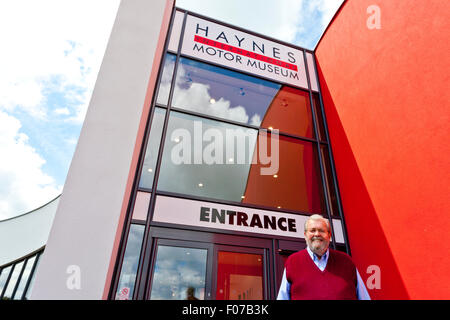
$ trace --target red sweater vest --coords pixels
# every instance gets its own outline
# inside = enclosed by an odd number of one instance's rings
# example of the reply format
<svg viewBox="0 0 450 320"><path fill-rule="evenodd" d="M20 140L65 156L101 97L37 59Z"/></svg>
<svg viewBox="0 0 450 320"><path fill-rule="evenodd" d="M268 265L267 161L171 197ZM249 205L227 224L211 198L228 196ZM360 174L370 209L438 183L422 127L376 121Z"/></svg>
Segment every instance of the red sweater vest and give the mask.
<svg viewBox="0 0 450 320"><path fill-rule="evenodd" d="M291 285L290 290L291 300L345 300L356 299L356 287L357 281L356 268L350 257L344 253L335 250L329 249L329 257L326 267L323 272L317 267L309 255L306 249L304 249L291 255L287 260L285 266L287 279Z"/></svg>

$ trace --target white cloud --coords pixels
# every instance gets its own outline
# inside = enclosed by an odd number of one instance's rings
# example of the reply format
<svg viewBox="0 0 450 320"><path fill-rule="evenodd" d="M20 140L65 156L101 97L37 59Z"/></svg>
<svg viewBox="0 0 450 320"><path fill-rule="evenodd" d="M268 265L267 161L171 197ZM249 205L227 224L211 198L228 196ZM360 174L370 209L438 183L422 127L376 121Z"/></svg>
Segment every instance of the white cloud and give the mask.
<svg viewBox="0 0 450 320"><path fill-rule="evenodd" d="M299 18L303 4L306 0L280 0L276 1L270 0L230 0L226 1L220 0L211 0L207 1L201 0L177 0L177 6L238 26L281 40L289 42L294 41L296 33L301 22Z"/></svg>
<svg viewBox="0 0 450 320"><path fill-rule="evenodd" d="M0 39L2 39L2 49L0 53L0 107L11 112L16 108L21 108L34 116L43 116L49 113L44 102L46 93L55 91L65 93L75 89L88 92L81 96L75 111L83 116L94 84L119 2L118 0L98 0L94 1L80 0L42 0L38 1L28 0L13 0L0 2ZM78 117L74 120L83 121L82 117Z"/></svg>
<svg viewBox="0 0 450 320"><path fill-rule="evenodd" d="M243 123L248 123L249 117L244 106L239 106L231 107L230 101L221 97L217 101L211 99L210 90L209 85L196 82L192 82L187 88L183 88L182 83L186 76L186 70L181 63L177 70L177 77L173 97L172 105L176 107L181 107L195 112L212 115L221 118L232 120ZM174 65L174 61L169 61L166 65L161 79L161 83L158 96L158 102L164 105L167 100L169 95L171 80L171 76L173 72ZM255 113L251 120L251 124L259 126L261 117ZM259 124L255 122L259 120Z"/></svg>
<svg viewBox="0 0 450 320"><path fill-rule="evenodd" d="M27 136L20 132L21 124L19 120L0 111L0 188L0 220L22 213L26 212L44 204L47 201L57 196L61 191L61 187L56 185L54 179L42 171L42 167L46 162L30 145Z"/></svg>
<svg viewBox="0 0 450 320"><path fill-rule="evenodd" d="M0 2L0 37L2 44L0 52L0 206L0 219L25 212L43 204L55 197L61 190L53 178L43 171L43 167L46 161L43 157L47 151L65 142L73 146L77 140L69 139L60 130L62 124L53 125L62 119L71 122L72 127L80 126L83 121L120 0L8 0ZM37 132L29 127L42 127L43 120L50 125L54 133L61 132L61 136L54 134L48 140L48 132L42 132L42 136L33 136L33 140L41 149L32 146L31 142L23 132ZM21 133L21 121L28 126ZM36 121L33 126L29 116Z"/></svg>
<svg viewBox="0 0 450 320"><path fill-rule="evenodd" d="M323 28L323 29L327 26L334 15L344 0L316 0L308 2L309 7L309 11L313 12L314 11L320 12L321 14L321 24Z"/></svg>
<svg viewBox="0 0 450 320"><path fill-rule="evenodd" d="M69 109L67 108L58 108L54 110L54 113L58 115L69 115L70 113Z"/></svg>

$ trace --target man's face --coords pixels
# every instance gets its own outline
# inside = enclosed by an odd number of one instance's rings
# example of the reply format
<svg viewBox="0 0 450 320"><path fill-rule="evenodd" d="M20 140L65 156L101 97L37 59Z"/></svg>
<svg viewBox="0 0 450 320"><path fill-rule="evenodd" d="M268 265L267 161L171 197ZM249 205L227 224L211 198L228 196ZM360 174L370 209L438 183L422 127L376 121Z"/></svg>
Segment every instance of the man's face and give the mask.
<svg viewBox="0 0 450 320"><path fill-rule="evenodd" d="M305 238L308 246L312 252L319 256L321 256L325 253L329 246L331 235L328 231L327 226L325 222L320 220L310 220L307 225L307 228L305 232Z"/></svg>

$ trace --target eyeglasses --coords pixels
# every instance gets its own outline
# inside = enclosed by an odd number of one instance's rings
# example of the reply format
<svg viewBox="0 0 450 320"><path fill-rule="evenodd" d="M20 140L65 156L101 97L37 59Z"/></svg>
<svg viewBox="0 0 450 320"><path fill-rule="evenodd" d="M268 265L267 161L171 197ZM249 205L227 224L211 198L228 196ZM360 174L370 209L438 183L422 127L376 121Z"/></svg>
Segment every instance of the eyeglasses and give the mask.
<svg viewBox="0 0 450 320"><path fill-rule="evenodd" d="M327 234L328 232L327 230L323 229L318 229L312 228L314 229L309 229L306 231L313 234L317 232L320 234Z"/></svg>

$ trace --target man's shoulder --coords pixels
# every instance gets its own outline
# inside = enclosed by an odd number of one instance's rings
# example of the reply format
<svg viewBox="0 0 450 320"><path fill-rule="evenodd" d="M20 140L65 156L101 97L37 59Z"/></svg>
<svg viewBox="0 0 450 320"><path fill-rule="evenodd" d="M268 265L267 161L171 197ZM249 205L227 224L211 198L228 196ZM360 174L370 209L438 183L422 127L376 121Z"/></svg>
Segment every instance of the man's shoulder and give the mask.
<svg viewBox="0 0 450 320"><path fill-rule="evenodd" d="M329 248L330 256L334 256L337 259L344 261L353 265L354 265L353 259L347 253L340 251Z"/></svg>
<svg viewBox="0 0 450 320"><path fill-rule="evenodd" d="M306 249L303 249L298 251L294 253L293 253L288 257L287 261L292 261L296 260L301 259L306 256L308 255L308 253Z"/></svg>

